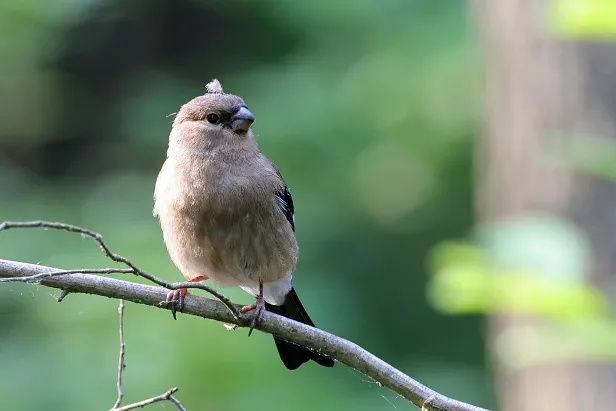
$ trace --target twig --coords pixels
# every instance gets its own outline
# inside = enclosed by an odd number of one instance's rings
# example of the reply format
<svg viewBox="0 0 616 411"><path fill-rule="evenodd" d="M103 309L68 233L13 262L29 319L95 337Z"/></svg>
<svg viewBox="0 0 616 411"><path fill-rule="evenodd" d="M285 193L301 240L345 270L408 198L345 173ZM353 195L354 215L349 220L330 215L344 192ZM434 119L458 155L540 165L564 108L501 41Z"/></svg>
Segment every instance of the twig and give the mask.
<svg viewBox="0 0 616 411"><path fill-rule="evenodd" d="M125 303L124 299L120 299L118 310L119 318L119 331L120 347L118 367L117 382L117 399L112 408L113 409L117 409L120 405L123 399L122 380L123 372L126 366L125 361L125 349L124 326L124 315Z"/></svg>
<svg viewBox="0 0 616 411"><path fill-rule="evenodd" d="M183 407L179 400L172 395L170 395L168 400L177 406L177 408L181 411L187 411L185 407Z"/></svg>
<svg viewBox="0 0 616 411"><path fill-rule="evenodd" d="M183 288L196 288L204 290L216 297L231 311L235 318L240 318L240 312L233 304L229 298L208 285L201 283L170 283L159 278L141 269L128 259L118 254L112 252L103 240L101 234L78 226L63 223L42 221L19 222L6 221L0 224L0 231L16 228L45 228L78 233L94 239L98 244L104 254L113 261L123 264L131 268L133 273L163 287L172 290ZM67 274L66 270L56 275ZM117 270L116 272L128 272Z"/></svg>
<svg viewBox="0 0 616 411"><path fill-rule="evenodd" d="M176 405L181 411L187 411L181 404L172 394L178 391L178 388L173 388L161 395L135 403L119 408L124 396L123 394L122 381L123 373L126 367L125 358L125 349L126 345L124 335L124 320L125 300L121 299L118 307L119 323L119 333L120 347L117 378L117 399L110 411L114 411L129 410L143 407L161 401L169 401Z"/></svg>
<svg viewBox="0 0 616 411"><path fill-rule="evenodd" d="M105 268L103 269L90 269L68 270L60 270L53 272L43 273L36 275L24 277L0 278L0 283L9 282L19 282L34 283L38 281L42 278L80 273L87 274L104 274L123 273L127 273L131 274L135 272L131 269Z"/></svg>
<svg viewBox="0 0 616 411"><path fill-rule="evenodd" d="M485 411L487 410L446 397L423 385L352 342L346 340L316 328L308 326L266 311L257 327L261 331L276 335L285 340L296 343L327 355L346 365L355 369L410 401L418 407L428 411ZM69 275L45 277L40 279L40 285L67 290L73 293L88 293L135 302L161 308L158 303L166 297L167 291L162 288L146 285L90 274L73 274ZM234 317L224 304L214 300L193 295L188 295L185 300L184 313L245 327L248 323ZM0 277L23 277L58 271L54 268L0 259Z"/></svg>
<svg viewBox="0 0 616 411"><path fill-rule="evenodd" d="M109 411L126 411L138 408L142 408L149 405L162 401L169 401L175 404L180 411L187 411L176 398L172 394L178 391L178 388L171 388L163 394L152 398L131 404L124 406L120 408L115 408Z"/></svg>
<svg viewBox="0 0 616 411"><path fill-rule="evenodd" d="M70 292L66 290L61 290L61 292L59 296L56 299L57 302L62 302L67 295L71 293Z"/></svg>

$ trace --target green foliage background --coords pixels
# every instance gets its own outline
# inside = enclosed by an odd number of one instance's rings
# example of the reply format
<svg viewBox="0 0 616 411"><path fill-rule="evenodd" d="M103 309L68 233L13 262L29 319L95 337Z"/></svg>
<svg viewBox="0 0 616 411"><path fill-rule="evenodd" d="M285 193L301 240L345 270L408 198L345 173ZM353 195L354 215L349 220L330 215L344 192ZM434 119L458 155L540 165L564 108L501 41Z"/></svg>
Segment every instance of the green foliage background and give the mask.
<svg viewBox="0 0 616 411"><path fill-rule="evenodd" d="M480 109L479 74L481 66L464 2L413 0L263 1L133 0L57 0L53 2L5 0L0 7L0 220L55 220L81 225L102 233L112 249L171 282L182 278L167 256L156 220L151 215L153 184L164 158L172 114L216 76L228 92L241 95L257 118L255 129L262 151L277 163L294 195L301 256L294 282L316 324L324 329L354 341L434 389L461 400L488 407L493 406L489 375L485 367L483 325L478 316L447 317L431 309L426 295L427 251L444 239L463 236L472 225L472 156ZM168 312L130 304L126 308L127 367L124 386L128 403L180 386L179 397L188 410L305 410L328 409L375 410L410 409L408 403L342 365L329 370L310 365L290 373L280 363L270 337L259 333L248 339L244 331L228 332L218 323L182 316L175 323ZM117 355L117 301L71 294L61 305L54 301L57 292L34 285L0 286L0 395L3 409L30 410L108 409L114 402ZM69 268L110 266L92 241L68 233L16 230L0 234L0 257ZM223 290L240 304L251 299L239 290ZM168 402L155 408L175 409Z"/></svg>

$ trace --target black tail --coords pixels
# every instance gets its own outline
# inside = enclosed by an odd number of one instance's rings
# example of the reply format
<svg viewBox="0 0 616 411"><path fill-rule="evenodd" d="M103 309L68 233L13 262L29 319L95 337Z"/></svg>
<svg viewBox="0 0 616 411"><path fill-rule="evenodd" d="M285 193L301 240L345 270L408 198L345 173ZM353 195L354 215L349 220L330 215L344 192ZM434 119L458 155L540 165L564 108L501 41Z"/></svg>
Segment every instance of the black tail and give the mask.
<svg viewBox="0 0 616 411"><path fill-rule="evenodd" d="M307 361L312 360L325 367L333 367L334 361L330 358L324 355L290 342L285 341L274 335L274 340L280 356L285 366L291 370L297 369L301 365ZM314 327L313 323L303 307L293 287L287 296L283 305L278 306L265 303L266 310L274 313L294 320Z"/></svg>

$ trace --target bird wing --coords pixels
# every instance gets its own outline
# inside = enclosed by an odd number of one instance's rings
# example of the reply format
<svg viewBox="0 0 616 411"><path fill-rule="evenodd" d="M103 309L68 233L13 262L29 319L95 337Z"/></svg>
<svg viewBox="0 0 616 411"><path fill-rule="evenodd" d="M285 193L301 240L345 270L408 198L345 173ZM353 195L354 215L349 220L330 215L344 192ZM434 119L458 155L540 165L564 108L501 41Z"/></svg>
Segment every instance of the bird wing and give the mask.
<svg viewBox="0 0 616 411"><path fill-rule="evenodd" d="M293 201L290 190L285 184L284 186L278 189L275 194L278 202L279 207L292 227L293 231L295 231L294 214L294 208Z"/></svg>
<svg viewBox="0 0 616 411"><path fill-rule="evenodd" d="M274 163L262 154L260 155L269 162L279 177L282 183L283 184L276 189L275 194L279 208L282 212L291 226L294 232L295 230L295 221L294 206L292 196L289 188L284 181L283 177L279 170Z"/></svg>

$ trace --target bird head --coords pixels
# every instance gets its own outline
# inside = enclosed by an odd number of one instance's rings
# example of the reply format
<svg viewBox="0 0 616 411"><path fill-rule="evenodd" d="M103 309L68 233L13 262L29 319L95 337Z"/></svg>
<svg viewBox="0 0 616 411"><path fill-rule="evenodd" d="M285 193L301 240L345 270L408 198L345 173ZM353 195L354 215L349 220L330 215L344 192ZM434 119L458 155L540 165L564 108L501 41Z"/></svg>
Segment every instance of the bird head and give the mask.
<svg viewBox="0 0 616 411"><path fill-rule="evenodd" d="M170 147L175 146L188 149L212 150L219 147L241 145L248 142L254 144L254 137L251 126L255 119L254 115L248 109L244 101L238 96L223 93L222 87L219 81L215 79L206 85L207 93L197 97L182 106L176 116L173 124L173 128L170 138Z"/></svg>

